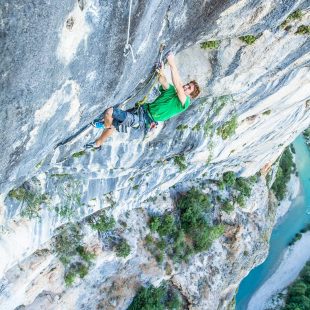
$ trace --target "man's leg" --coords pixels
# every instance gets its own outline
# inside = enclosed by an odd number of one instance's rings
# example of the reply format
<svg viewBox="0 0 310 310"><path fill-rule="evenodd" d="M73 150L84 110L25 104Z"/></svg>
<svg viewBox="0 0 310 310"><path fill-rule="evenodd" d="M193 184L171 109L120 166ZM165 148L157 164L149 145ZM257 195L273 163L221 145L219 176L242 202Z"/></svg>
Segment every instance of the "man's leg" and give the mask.
<svg viewBox="0 0 310 310"><path fill-rule="evenodd" d="M105 129L100 136L95 142L95 146L98 147L100 146L114 133L115 129L113 125L112 126L113 120L113 115L112 117L113 112L113 108L110 108L105 111L103 122L104 120Z"/></svg>

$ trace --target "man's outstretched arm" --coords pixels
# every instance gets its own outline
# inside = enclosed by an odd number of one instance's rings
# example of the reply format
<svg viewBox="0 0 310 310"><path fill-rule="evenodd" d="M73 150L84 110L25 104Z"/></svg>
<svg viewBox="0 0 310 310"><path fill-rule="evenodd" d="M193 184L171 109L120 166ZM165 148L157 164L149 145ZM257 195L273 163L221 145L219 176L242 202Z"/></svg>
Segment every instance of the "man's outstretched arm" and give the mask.
<svg viewBox="0 0 310 310"><path fill-rule="evenodd" d="M169 83L168 83L163 69L164 65L162 64L161 68L157 70L157 72L159 76L159 80L158 80L160 84L161 84L164 90L167 90L169 87Z"/></svg>
<svg viewBox="0 0 310 310"><path fill-rule="evenodd" d="M184 106L186 99L186 95L184 91L182 82L176 65L175 62L173 53L170 53L167 58L168 63L170 67L172 79L172 81L176 89L178 97L182 104L182 106Z"/></svg>

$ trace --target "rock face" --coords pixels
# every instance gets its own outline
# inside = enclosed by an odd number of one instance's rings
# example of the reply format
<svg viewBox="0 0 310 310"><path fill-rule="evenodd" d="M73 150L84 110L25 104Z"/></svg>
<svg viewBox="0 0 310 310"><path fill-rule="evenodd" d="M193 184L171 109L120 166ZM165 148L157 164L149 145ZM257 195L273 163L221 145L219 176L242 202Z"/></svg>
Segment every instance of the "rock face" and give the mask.
<svg viewBox="0 0 310 310"><path fill-rule="evenodd" d="M231 170L245 177L270 167L286 146L310 124L309 35L295 34L299 26L310 24L306 1L274 1L270 4L263 1L182 1L133 1L129 39L134 55L123 53L127 38L130 1L113 3L91 0L66 2L33 2L21 4L16 1L5 1L1 7L1 90L1 146L3 151L0 170L2 231L0 243L2 281L0 303L8 310L24 304L34 309L41 304L51 308L125 309L141 284L159 283L161 279L170 279L181 291L193 309L227 309L243 276L266 255L269 232L273 224L273 211L268 207L266 186L262 177L245 208L223 216L223 222L232 226L208 251L192 257L190 263L178 266L168 274L144 248L143 240L148 231L146 211L173 207L173 201L143 205L147 198L165 193L173 198L175 183L181 192L198 184L198 180L217 179L226 171ZM108 107L123 103L126 98L130 98L123 107L131 107L147 93L147 82L162 43L176 52L181 74L184 80L195 78L203 88L203 95L184 113L162 124L148 137L132 129L126 134L117 134L97 152L80 152L84 143L100 134L96 129L87 128L68 143L55 148L57 144L77 132ZM29 261L36 262L36 255L29 256L39 248L47 248L56 228L70 220L79 221L96 211L113 206L113 216L128 223L122 234L131 241L131 256L125 260L116 259L112 252L104 250L99 255L87 278L68 290L64 286L58 261L50 252L46 253L28 270ZM6 194L22 184L26 190L46 195L34 212L40 219L25 217L25 203ZM204 50L197 43L213 39L221 41L217 50ZM255 43L249 46L237 37L248 34L257 36ZM284 29L280 25L298 8L303 16L288 21ZM226 138L223 131L234 123L236 131ZM183 157L187 168L183 172L175 163ZM68 203L70 214L65 217L59 210ZM97 236L85 231L88 236L101 247ZM14 293L22 287L26 291L16 299ZM24 266L23 272L17 269L18 262Z"/></svg>

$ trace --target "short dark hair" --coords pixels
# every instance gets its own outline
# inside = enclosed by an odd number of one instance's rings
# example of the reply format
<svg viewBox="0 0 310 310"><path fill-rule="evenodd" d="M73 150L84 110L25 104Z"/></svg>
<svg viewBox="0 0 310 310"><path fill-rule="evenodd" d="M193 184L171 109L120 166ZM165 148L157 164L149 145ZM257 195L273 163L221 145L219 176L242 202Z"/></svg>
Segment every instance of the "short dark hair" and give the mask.
<svg viewBox="0 0 310 310"><path fill-rule="evenodd" d="M194 85L194 89L191 93L190 95L194 100L200 93L200 88L198 84L195 80L193 80L189 82L189 84L193 84Z"/></svg>

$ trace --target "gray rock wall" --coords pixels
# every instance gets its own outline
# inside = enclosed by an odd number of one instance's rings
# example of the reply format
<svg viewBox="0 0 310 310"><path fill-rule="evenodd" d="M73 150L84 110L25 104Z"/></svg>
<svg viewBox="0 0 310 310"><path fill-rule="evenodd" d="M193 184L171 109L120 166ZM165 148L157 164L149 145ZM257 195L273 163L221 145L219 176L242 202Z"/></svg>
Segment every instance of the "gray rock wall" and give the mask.
<svg viewBox="0 0 310 310"><path fill-rule="evenodd" d="M74 211L70 221L79 221L98 210L112 206L115 219L123 218L127 211L134 212L147 207L141 202L168 190L176 184L196 183L204 179L218 179L226 170L234 170L238 175L249 176L260 170L266 171L281 153L310 123L309 36L294 34L300 24L309 24L307 1L225 1L182 1L133 2L130 38L136 61L129 55L124 57L123 52L126 41L130 1L113 3L91 0L65 3L59 2L21 3L14 1L1 3L1 90L1 139L2 157L0 169L1 196L0 203L1 232L0 247L0 270L2 275L14 274L16 266L44 244L55 234L55 229L70 220L58 214L55 209L68 202L63 188L69 180L82 200L80 204L72 205ZM57 144L77 132L108 107L119 104L140 90L124 107L130 107L147 92L143 88L150 74L161 43L177 52L177 60L183 80L198 79L204 93L186 112L162 124L148 137L132 129L126 134L117 134L105 144L100 151L77 154L86 142L99 135L100 131L89 128L67 144L54 149ZM249 247L257 254L242 270L242 253L231 257L230 271L222 270L216 279L212 277L212 265L198 276L206 279L208 295L198 290L199 285L186 286L193 272L186 267L173 280L192 304L201 309L215 302L223 309L230 302L242 276L263 258L266 251L266 239L262 251L257 251L260 240L254 224L268 215L266 200L259 206L259 198L249 202L248 209L238 211L237 219L228 218L224 220L239 225L244 233L238 240L238 248ZM24 187L49 195L49 203L40 205L39 218L28 219L21 215L26 205L9 197L6 193L24 183ZM238 119L236 132L227 139L222 139L217 130L234 115ZM280 25L297 7L303 11L303 18L290 22L291 29L284 30ZM222 40L217 50L203 50L196 43L211 39ZM12 292L20 287L12 275L5 290L10 297L1 301L11 306ZM30 304L40 292L35 290L20 297L19 304ZM247 34L260 35L253 45L246 45L238 37ZM187 168L181 172L174 159L182 154ZM120 308L129 302L136 287L119 302ZM267 237L273 222L270 218L262 229ZM193 259L205 262L211 254L212 250ZM138 278L137 283L156 282L154 278L145 275L145 282ZM266 198L266 190L263 185L259 191L262 201ZM140 272L133 259L126 266ZM29 285L31 276L24 274L23 285ZM134 244L141 237L137 231L131 237ZM227 258L223 253L218 262L219 269ZM52 265L43 261L47 274ZM221 278L228 275L226 282L219 285ZM77 293L63 288L64 294ZM133 219L129 226L136 225ZM104 277L95 281L106 281ZM207 123L212 126L205 130Z"/></svg>

